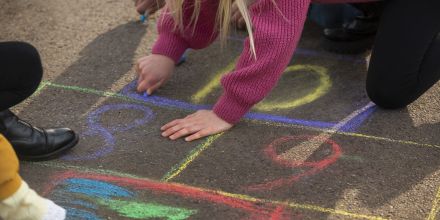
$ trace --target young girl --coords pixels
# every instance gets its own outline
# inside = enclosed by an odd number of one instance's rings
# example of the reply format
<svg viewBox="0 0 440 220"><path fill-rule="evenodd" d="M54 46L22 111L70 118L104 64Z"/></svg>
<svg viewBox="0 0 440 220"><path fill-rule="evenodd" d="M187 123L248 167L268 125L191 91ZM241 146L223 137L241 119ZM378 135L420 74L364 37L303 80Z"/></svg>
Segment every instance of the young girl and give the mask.
<svg viewBox="0 0 440 220"><path fill-rule="evenodd" d="M182 119L175 120L162 127L162 135L173 140L186 136L185 140L190 141L230 129L254 105L263 99L276 84L294 52L302 31L310 0L257 0L247 9L247 0L234 0L248 28L249 37L245 41L244 48L234 71L224 76L221 81L224 91L212 110L201 110ZM432 0L415 1L411 0L388 0L386 5L373 52L367 80L367 91L370 98L380 106L390 108L404 107L422 94L440 78L440 67L432 59L440 55L440 39L438 35L440 28L439 15L440 1ZM158 24L159 36L153 47L152 54L139 60L136 67L139 75L137 91L151 94L168 80L174 69L174 65L187 48L201 49L210 45L220 32L222 40L226 39L233 0L169 0ZM337 3L364 2L354 0L322 0L321 3ZM399 50L407 48L404 54Z"/></svg>

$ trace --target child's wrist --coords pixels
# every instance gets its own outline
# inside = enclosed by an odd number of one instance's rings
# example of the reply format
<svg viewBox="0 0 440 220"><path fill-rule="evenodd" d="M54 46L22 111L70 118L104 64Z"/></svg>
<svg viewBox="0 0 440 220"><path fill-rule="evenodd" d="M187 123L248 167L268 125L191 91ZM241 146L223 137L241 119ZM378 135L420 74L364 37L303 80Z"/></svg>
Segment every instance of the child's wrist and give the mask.
<svg viewBox="0 0 440 220"><path fill-rule="evenodd" d="M179 37L172 34L165 33L161 33L163 34L160 34L158 39L155 43L152 49L152 53L165 56L173 60L175 64L177 64L184 53L189 47L185 41Z"/></svg>
<svg viewBox="0 0 440 220"><path fill-rule="evenodd" d="M170 57L165 55L159 54L153 54L155 53L151 54L154 56L158 56L159 57L166 63L174 68L175 67L174 62L174 60Z"/></svg>
<svg viewBox="0 0 440 220"><path fill-rule="evenodd" d="M219 117L223 120L227 122L232 125L238 123L241 118L242 117L247 113L252 106L238 101L233 97L229 96L225 93L219 98L219 99L213 108L213 112Z"/></svg>

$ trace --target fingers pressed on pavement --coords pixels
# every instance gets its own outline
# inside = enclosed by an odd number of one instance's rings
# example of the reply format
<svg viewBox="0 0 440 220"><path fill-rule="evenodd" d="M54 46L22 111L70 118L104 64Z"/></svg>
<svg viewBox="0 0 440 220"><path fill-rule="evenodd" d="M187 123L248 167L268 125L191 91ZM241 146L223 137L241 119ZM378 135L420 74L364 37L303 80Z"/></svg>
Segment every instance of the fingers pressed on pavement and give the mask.
<svg viewBox="0 0 440 220"><path fill-rule="evenodd" d="M185 141L191 141L195 140L211 135L208 131L207 129L202 129L204 130L201 130L185 138Z"/></svg>
<svg viewBox="0 0 440 220"><path fill-rule="evenodd" d="M164 131L176 125L182 121L182 119L177 119L175 120L174 120L168 123L161 127L161 130Z"/></svg>

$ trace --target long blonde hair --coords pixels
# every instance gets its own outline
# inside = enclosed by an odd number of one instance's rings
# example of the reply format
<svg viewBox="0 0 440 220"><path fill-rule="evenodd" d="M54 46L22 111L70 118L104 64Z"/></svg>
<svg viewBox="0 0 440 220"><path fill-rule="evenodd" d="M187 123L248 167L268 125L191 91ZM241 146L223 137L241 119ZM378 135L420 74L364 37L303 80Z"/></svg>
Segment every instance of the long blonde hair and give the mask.
<svg viewBox="0 0 440 220"><path fill-rule="evenodd" d="M254 57L256 60L256 53L254 40L251 20L250 15L248 8L248 0L219 0L219 5L216 17L216 27L218 27L220 34L220 38L222 43L226 42L229 33L230 27L230 22L232 5L234 1L244 19L249 36L251 50ZM176 28L183 29L183 3L189 0L166 0L166 7L168 7L173 16L176 26ZM190 24L193 25L197 23L199 16L201 4L201 0L190 0L194 2L194 10L191 19Z"/></svg>

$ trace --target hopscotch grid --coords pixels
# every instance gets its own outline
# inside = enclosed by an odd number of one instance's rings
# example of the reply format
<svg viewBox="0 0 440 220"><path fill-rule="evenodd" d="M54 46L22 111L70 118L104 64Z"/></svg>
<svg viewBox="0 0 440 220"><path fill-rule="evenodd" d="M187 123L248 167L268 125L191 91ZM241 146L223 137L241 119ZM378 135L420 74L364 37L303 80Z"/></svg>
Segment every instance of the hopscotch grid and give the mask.
<svg viewBox="0 0 440 220"><path fill-rule="evenodd" d="M355 137L369 139L381 141L386 141L388 142L409 145L414 145L419 147L423 147L434 148L440 149L440 145L432 144L420 143L412 141L403 140L395 139L384 137L377 136L364 134L360 133L349 132L339 131L335 131L331 129L320 128L301 125L281 123L277 122L268 122L256 120L249 120L256 124L274 126L279 127L294 128L315 131L322 132L330 134L337 134L339 135Z"/></svg>
<svg viewBox="0 0 440 220"><path fill-rule="evenodd" d="M292 124L277 122L271 122L263 121L252 119L246 119L243 121L249 122L280 127L290 127L307 130L325 132L337 134L346 136L350 136L368 139L379 140L395 143L398 143L408 145L413 145L423 147L427 147L440 149L440 145L434 144L421 143L412 141L402 140L383 137L353 132L335 131L331 129L321 128L309 126ZM117 98L122 100L131 102L150 106L157 107L156 105L132 98L122 94L113 92L107 92L94 89L78 87L79 86L71 86L56 84L47 81L47 87L62 89L66 90L75 91L107 97ZM160 108L173 109L173 110L177 108L175 108L168 106L160 106ZM182 109L182 111L190 112L190 110Z"/></svg>
<svg viewBox="0 0 440 220"><path fill-rule="evenodd" d="M351 217L359 219L378 220L385 220L385 218L378 216L367 215L354 213L343 210L337 209L327 208L315 205L298 203L287 201L280 201L276 200L266 199L259 198L244 194L240 194L227 192L220 190L204 188L202 187L192 186L180 183L174 182L159 181L159 182L170 183L199 189L204 191L209 192L231 198L238 199L250 202L259 203L266 203L274 205L279 207L279 205L295 209L300 209L304 210L337 215ZM112 175L114 176L125 177L142 180L150 180L155 181L152 179L135 175L131 175L115 171L110 170L90 168L71 165L67 165L63 163L55 162L48 162L38 163L32 162L29 164L35 165L59 169L73 170L78 172L94 174Z"/></svg>
<svg viewBox="0 0 440 220"><path fill-rule="evenodd" d="M250 201L254 201L267 202L276 205L283 205L288 207L314 211L325 213L333 214L365 219L385 219L381 217L364 215L352 213L346 211L305 204L300 204L289 202L261 199L247 195L237 194L213 190L211 190L222 195L234 198L238 198ZM247 121L255 123L281 127L291 127L308 130L319 131L330 134L336 134L369 139L386 141L396 143L426 147L436 148L440 149L440 145L420 143L412 141L401 140L351 132L336 131L331 129L320 128L308 126L274 122L267 122L250 119L244 119ZM73 91L75 91L107 97L112 97L135 103L153 106L157 106L153 104L138 100L119 93L102 91L88 88L84 88L76 86L70 86L57 84L45 81L33 96L39 95L41 91L49 87ZM176 164L162 179L161 181L168 182L177 176L193 161L217 139L223 134L217 134L211 142L209 139L200 145L196 146L184 160L180 164ZM440 187L438 192L434 199L433 206L427 220L434 220L439 210L440 196ZM103 173L134 178L140 178L133 175L104 170L96 170ZM161 106L159 107L170 109L176 109L172 107ZM94 170L94 169L87 168L87 170ZM61 163L58 167L63 167ZM73 168L75 166L69 166L69 168Z"/></svg>
<svg viewBox="0 0 440 220"><path fill-rule="evenodd" d="M357 218L368 219L385 219L381 217L358 214L336 209L326 208L314 205L306 204L301 204L285 201L280 201L256 198L249 195L230 193L218 190L208 189L197 187L201 189L217 193L221 195L253 202L262 202L294 208L320 212L325 213L341 215ZM280 127L289 127L323 132L329 134L337 134L347 136L385 141L409 145L414 145L423 147L440 148L440 145L419 143L412 141L399 140L383 137L351 132L337 131L330 129L320 128L309 126L291 124L276 122L268 122L251 119L244 119L247 121L258 124L262 124ZM69 86L52 83L48 81L43 81L36 91L30 98L34 98L42 93L42 91L49 87L73 91L77 91L89 94L93 94L105 97L117 98L134 103L158 107L156 105L135 99L119 93L103 91L75 86ZM193 148L184 160L177 164L168 172L162 177L161 182L168 182L176 177L193 161L214 142L224 134L222 133L207 138L207 140ZM65 169L73 169L84 172L94 173L98 173L123 177L141 179L149 179L142 177L120 172L102 169L97 169L67 165L60 163L47 162L45 163L32 163L32 164ZM433 200L432 208L427 219L434 220L440 208L440 186ZM170 109L176 109L172 107L161 106L159 107Z"/></svg>

